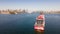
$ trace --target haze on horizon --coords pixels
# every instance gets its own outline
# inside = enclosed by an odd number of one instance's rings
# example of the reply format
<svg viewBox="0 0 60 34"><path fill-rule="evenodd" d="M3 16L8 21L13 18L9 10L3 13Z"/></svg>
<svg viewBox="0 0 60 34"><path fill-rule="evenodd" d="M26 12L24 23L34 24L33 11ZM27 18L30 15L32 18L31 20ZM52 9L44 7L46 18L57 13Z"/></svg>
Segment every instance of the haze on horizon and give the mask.
<svg viewBox="0 0 60 34"><path fill-rule="evenodd" d="M48 10L46 11L55 10L60 10L60 0L0 0L0 9L27 9L31 11L36 10L41 10L45 11Z"/></svg>

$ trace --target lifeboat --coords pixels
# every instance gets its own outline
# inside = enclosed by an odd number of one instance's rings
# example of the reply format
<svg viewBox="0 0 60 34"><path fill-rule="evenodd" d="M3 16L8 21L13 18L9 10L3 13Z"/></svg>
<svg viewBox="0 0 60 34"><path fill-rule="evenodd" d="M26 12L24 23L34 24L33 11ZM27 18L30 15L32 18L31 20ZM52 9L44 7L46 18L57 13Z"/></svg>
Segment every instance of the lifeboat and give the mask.
<svg viewBox="0 0 60 34"><path fill-rule="evenodd" d="M44 32L45 23L45 19L44 15L39 15L36 19L36 21L34 25L34 29L39 32Z"/></svg>

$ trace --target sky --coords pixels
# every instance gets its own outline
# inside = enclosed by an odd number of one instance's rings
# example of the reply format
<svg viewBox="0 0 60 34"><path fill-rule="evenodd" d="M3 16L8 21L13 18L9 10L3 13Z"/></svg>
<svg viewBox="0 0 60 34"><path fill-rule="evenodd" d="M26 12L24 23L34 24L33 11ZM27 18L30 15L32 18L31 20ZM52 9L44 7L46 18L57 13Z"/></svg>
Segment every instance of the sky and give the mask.
<svg viewBox="0 0 60 34"><path fill-rule="evenodd" d="M60 0L0 0L0 9L27 9L32 11L35 10L41 10L45 11L48 10L46 11L53 10L60 10Z"/></svg>

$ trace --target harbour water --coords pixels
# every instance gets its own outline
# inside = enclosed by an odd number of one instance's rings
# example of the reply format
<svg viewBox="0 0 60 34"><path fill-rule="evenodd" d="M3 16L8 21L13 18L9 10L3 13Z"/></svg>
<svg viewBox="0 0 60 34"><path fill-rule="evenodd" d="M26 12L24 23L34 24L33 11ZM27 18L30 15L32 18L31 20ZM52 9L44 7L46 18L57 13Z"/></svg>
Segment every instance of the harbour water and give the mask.
<svg viewBox="0 0 60 34"><path fill-rule="evenodd" d="M34 26L36 19L36 17L40 14L34 13L36 14L17 14L13 15L15 14L10 15L0 14L0 34L36 34L34 30ZM45 24L46 22L45 26L45 30L44 34L60 34L60 14L45 14Z"/></svg>

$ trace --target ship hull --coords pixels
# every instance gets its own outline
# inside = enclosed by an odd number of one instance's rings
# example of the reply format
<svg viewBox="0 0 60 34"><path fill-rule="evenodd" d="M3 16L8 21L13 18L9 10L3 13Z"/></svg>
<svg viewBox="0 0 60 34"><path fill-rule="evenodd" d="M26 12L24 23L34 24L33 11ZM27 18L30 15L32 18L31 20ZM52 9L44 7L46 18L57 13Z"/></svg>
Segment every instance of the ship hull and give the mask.
<svg viewBox="0 0 60 34"><path fill-rule="evenodd" d="M45 18L43 18L43 23L41 24L37 24L37 22L35 22L34 26L34 30L38 32L44 32L45 28L44 30L45 26ZM39 19L37 20L42 20L40 19ZM43 15L43 17L44 17L44 16Z"/></svg>

